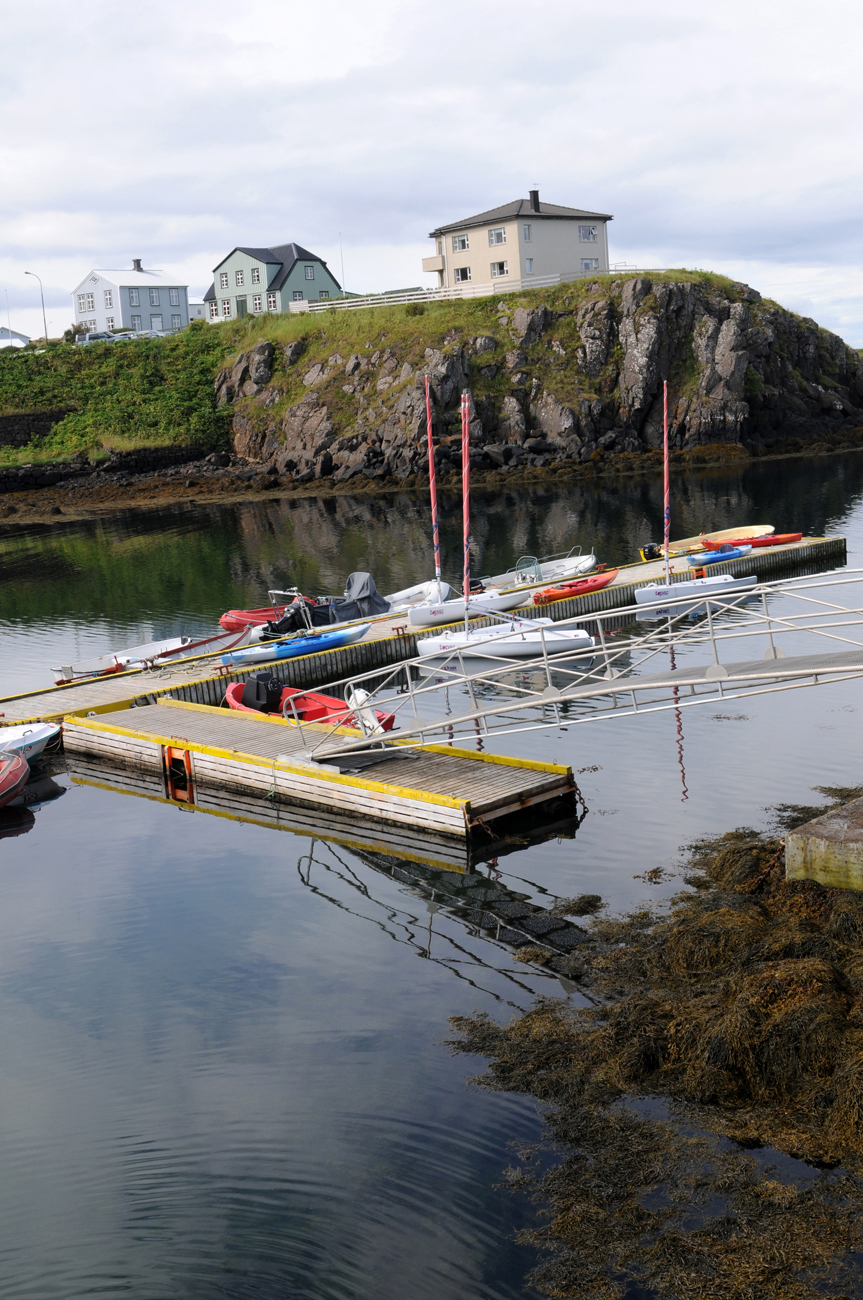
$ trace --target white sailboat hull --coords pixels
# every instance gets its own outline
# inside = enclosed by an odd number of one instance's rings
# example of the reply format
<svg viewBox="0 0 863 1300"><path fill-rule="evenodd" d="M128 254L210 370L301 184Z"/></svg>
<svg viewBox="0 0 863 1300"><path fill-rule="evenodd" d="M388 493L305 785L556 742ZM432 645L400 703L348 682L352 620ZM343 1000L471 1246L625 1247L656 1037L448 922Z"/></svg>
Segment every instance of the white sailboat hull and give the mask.
<svg viewBox="0 0 863 1300"><path fill-rule="evenodd" d="M708 577L672 583L650 583L637 588L635 592L636 603L643 605L669 605L691 596L721 596L752 588L757 584L757 576L736 578L728 574L716 574Z"/></svg>
<svg viewBox="0 0 863 1300"><path fill-rule="evenodd" d="M594 639L582 629L557 627L551 619L517 620L497 628L486 628L455 632L420 639L417 643L418 654L424 658L437 658L460 653L473 657L535 658L542 655L544 650L550 654L593 649Z"/></svg>
<svg viewBox="0 0 863 1300"><path fill-rule="evenodd" d="M448 601L416 605L410 608L408 621L412 627L424 628L438 626L463 620L465 616L465 602L463 598ZM480 617L486 614L509 612L524 603L524 593L518 589L507 593L485 592L469 599L467 609L468 617Z"/></svg>

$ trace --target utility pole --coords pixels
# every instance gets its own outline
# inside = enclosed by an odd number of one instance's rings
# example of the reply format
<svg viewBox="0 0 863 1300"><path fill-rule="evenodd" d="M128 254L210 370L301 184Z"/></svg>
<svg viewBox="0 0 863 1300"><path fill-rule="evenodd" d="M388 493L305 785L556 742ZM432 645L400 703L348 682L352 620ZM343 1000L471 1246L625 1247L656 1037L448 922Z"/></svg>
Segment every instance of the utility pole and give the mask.
<svg viewBox="0 0 863 1300"><path fill-rule="evenodd" d="M35 273L25 271L25 274L31 275L38 280L40 287L40 295L42 307L43 321L44 336L46 347L48 343L48 338L47 323L45 313L44 296L41 278Z"/></svg>
<svg viewBox="0 0 863 1300"><path fill-rule="evenodd" d="M342 293L343 297L346 297L346 293L344 269L344 265L342 241L342 237L341 232L339 232L340 254L342 281Z"/></svg>

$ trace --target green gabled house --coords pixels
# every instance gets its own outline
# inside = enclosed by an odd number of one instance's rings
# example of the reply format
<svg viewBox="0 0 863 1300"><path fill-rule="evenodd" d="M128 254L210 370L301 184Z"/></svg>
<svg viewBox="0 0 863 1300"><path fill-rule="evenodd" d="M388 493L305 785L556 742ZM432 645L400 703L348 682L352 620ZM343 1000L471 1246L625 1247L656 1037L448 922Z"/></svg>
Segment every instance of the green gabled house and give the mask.
<svg viewBox="0 0 863 1300"><path fill-rule="evenodd" d="M230 319L269 312L285 312L302 309L301 304L343 296L341 287L332 275L323 259L294 243L269 248L253 248L237 247L214 269L214 282L204 296L211 320Z"/></svg>

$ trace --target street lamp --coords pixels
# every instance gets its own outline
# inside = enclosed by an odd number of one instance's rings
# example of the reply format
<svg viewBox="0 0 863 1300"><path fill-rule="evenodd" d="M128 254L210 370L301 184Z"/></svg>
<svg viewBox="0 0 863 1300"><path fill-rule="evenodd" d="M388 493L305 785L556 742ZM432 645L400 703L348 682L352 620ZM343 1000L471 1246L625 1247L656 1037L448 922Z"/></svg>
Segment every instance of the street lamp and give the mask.
<svg viewBox="0 0 863 1300"><path fill-rule="evenodd" d="M38 280L40 287L40 293L43 317L43 325L45 342L47 348L48 339L47 324L45 315L44 296L41 278L35 273L25 271L25 274L31 275Z"/></svg>

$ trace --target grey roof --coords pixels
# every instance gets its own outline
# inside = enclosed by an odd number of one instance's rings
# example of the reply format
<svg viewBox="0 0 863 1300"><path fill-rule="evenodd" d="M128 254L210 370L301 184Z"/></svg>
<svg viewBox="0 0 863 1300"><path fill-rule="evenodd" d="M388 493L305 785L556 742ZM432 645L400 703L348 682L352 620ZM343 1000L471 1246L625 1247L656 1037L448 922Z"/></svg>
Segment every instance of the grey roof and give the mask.
<svg viewBox="0 0 863 1300"><path fill-rule="evenodd" d="M216 296L215 289L215 285L213 282L203 296L203 301L207 302L215 300Z"/></svg>
<svg viewBox="0 0 863 1300"><path fill-rule="evenodd" d="M298 261L321 263L337 288L341 288L324 260L294 242L269 248L253 248L238 246L221 261L214 270L215 274L234 252L240 251L253 258L269 265L275 264L280 266L268 288L272 290L278 290L283 286ZM205 295L205 302L215 296L214 289Z"/></svg>
<svg viewBox="0 0 863 1300"><path fill-rule="evenodd" d="M529 199L520 199L465 219L438 227L429 234L431 238L453 231L518 218L545 219L586 219L609 221L613 219L612 215L571 208L539 201L539 212L532 208Z"/></svg>

